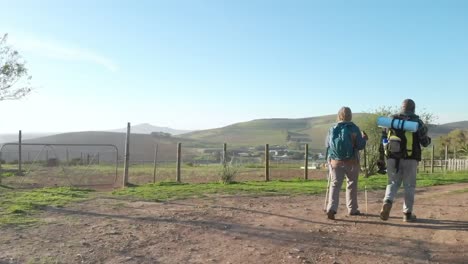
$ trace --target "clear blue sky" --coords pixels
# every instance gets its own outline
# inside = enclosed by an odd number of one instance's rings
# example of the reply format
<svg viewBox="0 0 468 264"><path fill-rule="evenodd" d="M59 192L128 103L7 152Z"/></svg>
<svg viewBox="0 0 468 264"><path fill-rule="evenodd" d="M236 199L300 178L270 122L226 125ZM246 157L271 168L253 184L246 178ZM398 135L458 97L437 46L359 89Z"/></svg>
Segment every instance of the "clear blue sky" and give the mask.
<svg viewBox="0 0 468 264"><path fill-rule="evenodd" d="M397 107L405 97L415 99L418 109L425 109L439 117L437 123L468 120L468 112L466 107L468 79L468 1L231 1L176 0L166 1L1 1L0 33L9 33L9 43L16 47L27 61L36 91L22 100L0 102L2 117L0 132L31 131L55 131L99 130L124 127L127 121L137 124L143 122L180 129L206 129L259 118L301 118L335 113L344 104L356 112L369 111L383 105Z"/></svg>

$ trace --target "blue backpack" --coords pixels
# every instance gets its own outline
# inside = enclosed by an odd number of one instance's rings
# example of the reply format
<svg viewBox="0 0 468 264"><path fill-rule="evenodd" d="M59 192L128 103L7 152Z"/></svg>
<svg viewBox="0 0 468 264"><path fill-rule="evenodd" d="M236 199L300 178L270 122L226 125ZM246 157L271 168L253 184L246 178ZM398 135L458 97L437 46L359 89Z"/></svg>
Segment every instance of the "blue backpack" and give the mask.
<svg viewBox="0 0 468 264"><path fill-rule="evenodd" d="M329 135L328 148L329 158L336 160L342 160L353 159L355 150L354 149L354 141L352 136L352 132L353 123L339 123L330 128Z"/></svg>

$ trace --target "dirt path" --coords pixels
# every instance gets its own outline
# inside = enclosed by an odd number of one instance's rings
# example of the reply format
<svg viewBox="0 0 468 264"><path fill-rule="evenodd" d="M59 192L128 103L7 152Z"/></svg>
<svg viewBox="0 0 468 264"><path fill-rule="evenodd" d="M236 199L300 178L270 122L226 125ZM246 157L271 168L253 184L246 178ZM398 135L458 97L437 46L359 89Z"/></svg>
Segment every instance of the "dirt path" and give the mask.
<svg viewBox="0 0 468 264"><path fill-rule="evenodd" d="M32 227L17 229L4 227L0 229L0 263L468 263L468 184L452 185L418 189L415 206L415 212L420 220L416 223L404 223L401 219L401 196L396 202L389 221L383 222L378 217L383 191L369 193L367 216L346 217L343 202L334 222L327 219L321 210L324 196L270 197L215 197L203 199L193 199L163 203L137 202L106 198L100 198L63 208L51 208L40 216L47 223ZM365 211L364 194L360 193L361 211Z"/></svg>

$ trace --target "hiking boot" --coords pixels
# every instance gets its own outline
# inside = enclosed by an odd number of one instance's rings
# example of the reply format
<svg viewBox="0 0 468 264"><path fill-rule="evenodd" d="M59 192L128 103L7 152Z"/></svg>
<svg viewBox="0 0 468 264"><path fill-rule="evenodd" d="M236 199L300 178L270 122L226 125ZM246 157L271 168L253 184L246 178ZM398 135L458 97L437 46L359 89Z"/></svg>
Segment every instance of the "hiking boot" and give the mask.
<svg viewBox="0 0 468 264"><path fill-rule="evenodd" d="M390 212L392 207L392 203L388 201L383 204L382 209L380 213L380 219L385 221L389 219Z"/></svg>
<svg viewBox="0 0 468 264"><path fill-rule="evenodd" d="M347 214L350 216L357 216L364 215L358 210L354 211L356 212L351 212Z"/></svg>
<svg viewBox="0 0 468 264"><path fill-rule="evenodd" d="M416 220L416 215L410 212L406 213L404 213L403 216L403 221L406 222L415 222Z"/></svg>
<svg viewBox="0 0 468 264"><path fill-rule="evenodd" d="M327 212L327 218L331 220L335 220L335 216L336 212L332 210L331 210Z"/></svg>

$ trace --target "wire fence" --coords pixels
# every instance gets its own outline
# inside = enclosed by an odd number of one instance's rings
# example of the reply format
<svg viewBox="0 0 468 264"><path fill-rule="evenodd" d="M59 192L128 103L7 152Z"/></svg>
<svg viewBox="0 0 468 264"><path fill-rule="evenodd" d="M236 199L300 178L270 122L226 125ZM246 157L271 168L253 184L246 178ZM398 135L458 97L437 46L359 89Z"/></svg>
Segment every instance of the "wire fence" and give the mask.
<svg viewBox="0 0 468 264"><path fill-rule="evenodd" d="M8 143L1 146L0 151L0 180L2 184L14 188L28 188L62 186L73 186L97 188L102 187L114 187L118 182L118 151L116 147L112 145L102 145L96 144L92 145L80 144L28 144Z"/></svg>
<svg viewBox="0 0 468 264"><path fill-rule="evenodd" d="M273 145L255 146L245 146L215 145L211 144L183 145L177 142L171 142L148 144L144 142L136 142L127 154L124 150L124 143L119 146L107 144L52 144L19 143L5 143L0 148L0 184L15 188L30 188L56 186L72 186L96 188L116 188L131 184L142 184L169 181L174 181L188 183L201 183L220 182L224 166L231 166L236 172L233 180L239 182L302 179L325 179L327 175L326 163L322 153L310 153L306 143L303 149L289 149L284 146ZM430 172L468 170L468 160L435 160L433 154L431 159L420 162L419 171ZM124 165L129 164L126 171Z"/></svg>

